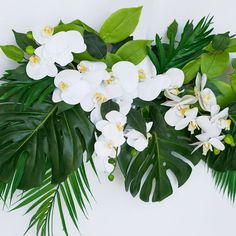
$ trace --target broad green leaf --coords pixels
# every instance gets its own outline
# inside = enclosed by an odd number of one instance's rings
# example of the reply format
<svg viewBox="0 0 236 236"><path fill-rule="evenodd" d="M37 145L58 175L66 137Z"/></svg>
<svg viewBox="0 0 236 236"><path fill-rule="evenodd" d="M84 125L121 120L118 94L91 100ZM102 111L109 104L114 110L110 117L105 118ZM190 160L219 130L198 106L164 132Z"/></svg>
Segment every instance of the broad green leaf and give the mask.
<svg viewBox="0 0 236 236"><path fill-rule="evenodd" d="M106 57L105 61L106 59L106 63L108 67L108 68L112 68L113 65L120 61L122 61L122 57L121 59L118 55L115 54L109 53L106 55Z"/></svg>
<svg viewBox="0 0 236 236"><path fill-rule="evenodd" d="M116 43L121 41L125 39L133 33L139 21L140 16L142 9L142 7L137 7L135 8L124 8L119 10L114 13L105 21L100 30L100 35L105 42L108 43Z"/></svg>
<svg viewBox="0 0 236 236"><path fill-rule="evenodd" d="M77 54L74 54L74 62L79 64L79 62L83 60L94 61L102 61L104 60L100 60L96 58L95 58L92 56L86 51L85 52Z"/></svg>
<svg viewBox="0 0 236 236"><path fill-rule="evenodd" d="M230 41L229 32L227 32L223 34L219 34L215 35L212 41L212 45L213 49L217 50L218 51L223 51L227 49L230 43Z"/></svg>
<svg viewBox="0 0 236 236"><path fill-rule="evenodd" d="M236 95L236 74L235 73L231 75L230 76L230 81L232 89Z"/></svg>
<svg viewBox="0 0 236 236"><path fill-rule="evenodd" d="M107 47L104 41L96 34L91 32L85 31L84 32L84 39L85 43L87 46L87 50L89 54L95 58L100 59L104 58L106 56L107 52Z"/></svg>
<svg viewBox="0 0 236 236"><path fill-rule="evenodd" d="M132 40L134 41L130 41L123 45L116 53L120 58L125 61L129 61L137 65L138 64L147 56L147 47L151 45L152 41L148 40Z"/></svg>
<svg viewBox="0 0 236 236"><path fill-rule="evenodd" d="M231 85L223 81L219 80L212 80L211 83L217 88L220 93L221 94L217 96L217 100L218 104L222 107L226 107L227 106L234 101L236 101L236 95L232 89Z"/></svg>
<svg viewBox="0 0 236 236"><path fill-rule="evenodd" d="M141 111L134 110L136 109L131 109L127 116L127 124L132 128L140 132L145 136L147 135L146 125L146 121L145 120L140 112Z"/></svg>
<svg viewBox="0 0 236 236"><path fill-rule="evenodd" d="M236 52L236 38L232 38L234 39L230 39L230 42L226 51L231 53Z"/></svg>
<svg viewBox="0 0 236 236"><path fill-rule="evenodd" d="M82 35L84 31L84 28L82 26L72 23L65 24L63 23L61 24L60 24L54 28L54 33L57 33L63 31L67 31L65 32L72 30L79 31Z"/></svg>
<svg viewBox="0 0 236 236"><path fill-rule="evenodd" d="M111 49L110 52L112 53L116 53L118 49L126 43L133 40L133 36L130 36L120 42L113 44L108 45L108 48L110 45Z"/></svg>
<svg viewBox="0 0 236 236"><path fill-rule="evenodd" d="M38 47L37 45L34 41L34 40L28 38L27 35L27 34L17 32L13 30L13 31L17 45L24 51L26 51L26 49L28 46L32 46L34 48Z"/></svg>
<svg viewBox="0 0 236 236"><path fill-rule="evenodd" d="M200 69L201 64L199 59L191 61L182 68L184 69L182 69L185 75L184 83L186 84L190 82L194 79L196 78L196 76Z"/></svg>
<svg viewBox="0 0 236 236"><path fill-rule="evenodd" d="M201 57L201 71L207 75L209 79L212 79L221 76L226 70L228 66L229 62L229 55L227 52L224 52L220 53L204 53Z"/></svg>
<svg viewBox="0 0 236 236"><path fill-rule="evenodd" d="M131 194L135 196L139 193L140 198L144 201L152 200L153 202L162 200L172 194L173 190L169 177L166 170L170 170L176 178L179 187L183 185L188 179L192 170L191 166L186 162L191 161L195 166L199 161L201 157L200 153L191 154L192 148L189 144L190 140L186 139L186 133L183 131L177 131L167 125L164 120L163 115L160 113L159 106L155 105L155 107L151 107L150 114L154 123L154 126L151 133L152 137L149 141L149 146L143 152L139 153L136 157L132 158L124 152L119 157L119 163L121 163L123 167L122 168L125 173L125 182L126 190L130 190ZM126 162L123 166L122 162ZM127 164L128 160L129 164Z"/></svg>
<svg viewBox="0 0 236 236"><path fill-rule="evenodd" d="M24 58L24 53L21 49L14 45L7 45L3 46L0 46L0 47L5 55L9 58L17 62L19 62L23 60Z"/></svg>
<svg viewBox="0 0 236 236"><path fill-rule="evenodd" d="M101 104L101 114L103 119L105 119L106 114L110 112L111 111L116 110L114 111L119 111L119 105L111 100L110 100L106 102Z"/></svg>
<svg viewBox="0 0 236 236"><path fill-rule="evenodd" d="M233 69L236 70L236 58L233 58L231 62Z"/></svg>

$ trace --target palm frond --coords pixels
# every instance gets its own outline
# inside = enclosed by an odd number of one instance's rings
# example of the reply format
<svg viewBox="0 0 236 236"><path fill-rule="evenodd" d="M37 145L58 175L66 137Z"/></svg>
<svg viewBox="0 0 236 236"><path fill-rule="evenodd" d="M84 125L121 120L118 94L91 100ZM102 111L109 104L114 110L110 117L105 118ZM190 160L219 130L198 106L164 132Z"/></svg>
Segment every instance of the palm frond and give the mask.
<svg viewBox="0 0 236 236"><path fill-rule="evenodd" d="M215 181L217 188L219 188L222 193L227 195L230 200L234 203L235 202L236 194L236 171L216 172L218 171L216 171L212 170L213 177Z"/></svg>
<svg viewBox="0 0 236 236"><path fill-rule="evenodd" d="M87 216L86 205L90 203L91 192L87 177L84 174L84 166L82 165L80 169L71 174L65 182L55 185L51 184L51 178L52 176L50 170L45 176L45 178L41 187L30 189L32 190L25 191L17 202L17 206L11 210L14 210L30 205L27 210L26 214L33 211L34 213L25 234L33 227L36 227L37 235L44 236L49 236L53 235L53 216L57 208L60 217L62 226L65 235L69 235L68 234L67 224L65 215L68 214L75 227L79 230L78 221L79 218L77 208L79 208L83 213L86 218Z"/></svg>
<svg viewBox="0 0 236 236"><path fill-rule="evenodd" d="M185 26L181 35L180 41L177 43L176 37L178 26L177 22L175 21L169 26L167 34L169 41L168 43L164 43L160 37L156 34L156 45L151 48L148 48L148 53L150 58L156 67L158 72L158 73L162 73L173 67L181 68L185 65L190 61L193 60L201 55L204 49L212 40L214 35L210 35L213 30L210 26L212 22L212 18L208 19L208 17L203 17L194 28L193 22L188 21Z"/></svg>

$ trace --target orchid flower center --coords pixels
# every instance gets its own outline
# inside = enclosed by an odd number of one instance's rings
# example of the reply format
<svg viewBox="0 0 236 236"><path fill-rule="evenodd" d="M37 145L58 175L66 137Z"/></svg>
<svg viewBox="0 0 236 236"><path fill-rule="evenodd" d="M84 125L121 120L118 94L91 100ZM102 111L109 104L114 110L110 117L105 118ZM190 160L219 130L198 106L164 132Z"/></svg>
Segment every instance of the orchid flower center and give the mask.
<svg viewBox="0 0 236 236"><path fill-rule="evenodd" d="M111 85L112 84L116 81L116 77L111 73L109 73L109 78L104 80L105 81L103 81L105 85Z"/></svg>
<svg viewBox="0 0 236 236"><path fill-rule="evenodd" d="M202 98L203 100L203 102L207 107L210 103L212 98L212 94L210 92L208 93L202 96L204 97Z"/></svg>
<svg viewBox="0 0 236 236"><path fill-rule="evenodd" d="M177 96L178 95L184 91L185 90L181 90L181 91L177 88L173 89L171 89L168 91L172 94Z"/></svg>
<svg viewBox="0 0 236 236"><path fill-rule="evenodd" d="M147 76L144 70L145 69L139 69L138 72L138 77L140 82L145 81L147 78Z"/></svg>
<svg viewBox="0 0 236 236"><path fill-rule="evenodd" d="M114 146L112 141L111 140L107 142L106 145L109 149L112 149L113 147Z"/></svg>
<svg viewBox="0 0 236 236"><path fill-rule="evenodd" d="M224 120L226 119L221 119L218 121L218 125L220 129L230 130L231 120L230 119Z"/></svg>
<svg viewBox="0 0 236 236"><path fill-rule="evenodd" d="M116 123L116 129L117 127L118 131L122 132L123 131L123 127L121 123L119 122Z"/></svg>
<svg viewBox="0 0 236 236"><path fill-rule="evenodd" d="M38 55L35 55L31 56L29 60L31 65L34 65L39 63L40 61L40 57L36 56Z"/></svg>
<svg viewBox="0 0 236 236"><path fill-rule="evenodd" d="M180 114L180 116L184 117L186 112L190 109L190 106L188 105L179 105L178 108L178 110Z"/></svg>
<svg viewBox="0 0 236 236"><path fill-rule="evenodd" d="M48 37L52 36L54 32L54 29L52 27L46 26L41 30L43 31L41 31L43 36Z"/></svg>
<svg viewBox="0 0 236 236"><path fill-rule="evenodd" d="M95 102L100 103L100 104L106 102L107 101L107 97L102 94L103 93L97 92L95 94Z"/></svg>
<svg viewBox="0 0 236 236"><path fill-rule="evenodd" d="M82 73L86 73L88 71L88 67L87 67L82 63L80 63L79 66L79 72Z"/></svg>
<svg viewBox="0 0 236 236"><path fill-rule="evenodd" d="M69 85L66 83L62 81L59 83L59 89L62 91L64 91L69 88Z"/></svg>
<svg viewBox="0 0 236 236"><path fill-rule="evenodd" d="M188 128L188 131L192 132L190 133L193 134L196 128L197 129L199 130L200 128L196 122L197 121L192 120L194 121L190 121Z"/></svg>
<svg viewBox="0 0 236 236"><path fill-rule="evenodd" d="M203 144L203 155L207 155L207 154L209 150L212 151L213 150L212 145L208 142L207 142Z"/></svg>

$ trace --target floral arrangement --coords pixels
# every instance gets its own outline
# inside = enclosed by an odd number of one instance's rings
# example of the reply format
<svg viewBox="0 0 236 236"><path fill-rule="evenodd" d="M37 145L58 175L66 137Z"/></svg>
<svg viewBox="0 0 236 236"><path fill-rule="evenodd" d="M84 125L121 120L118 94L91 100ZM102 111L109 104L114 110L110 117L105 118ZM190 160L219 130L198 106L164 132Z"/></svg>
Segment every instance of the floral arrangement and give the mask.
<svg viewBox="0 0 236 236"><path fill-rule="evenodd" d="M9 45L1 46L3 53L18 64L17 68L6 71L1 79L0 98L0 195L5 205L9 205L16 209L29 205L27 212L34 212L27 231L36 225L37 235L51 235L54 209L56 204L65 235L69 235L64 212L68 212L74 225L78 228L77 205L86 216L86 204L92 194L86 172L89 165L93 168L95 175L101 170L107 173L109 180L113 182L115 169L119 167L124 176L126 189L134 196L138 195L142 201L160 201L172 194L173 190L167 170L171 172L176 178L179 188L187 181L194 166L202 159L212 171L217 184L234 201L236 194L236 150L235 146L236 134L236 59L230 59L230 53L236 52L236 40L229 32L221 34L212 34L212 18L203 18L195 25L188 20L181 34L178 30L178 25L175 20L168 28L166 37L156 36L155 40L145 40L135 39L131 36L138 23L142 7L120 9L107 19L98 32L79 20L68 23L61 22L56 26L40 26L27 33L14 32L17 46ZM18 189L22 191L16 203L12 203Z"/></svg>

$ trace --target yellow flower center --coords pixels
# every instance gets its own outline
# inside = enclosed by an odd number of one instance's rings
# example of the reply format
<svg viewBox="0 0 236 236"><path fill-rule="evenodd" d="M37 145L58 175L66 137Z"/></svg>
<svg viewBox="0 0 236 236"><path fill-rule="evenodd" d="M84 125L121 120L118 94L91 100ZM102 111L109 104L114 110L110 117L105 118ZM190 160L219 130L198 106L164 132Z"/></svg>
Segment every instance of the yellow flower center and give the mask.
<svg viewBox="0 0 236 236"><path fill-rule="evenodd" d="M88 68L82 63L79 64L79 69L80 73L86 73L88 70Z"/></svg>
<svg viewBox="0 0 236 236"><path fill-rule="evenodd" d="M177 96L178 95L184 91L182 90L181 92L180 90L176 88L177 89L172 89L171 88L170 93Z"/></svg>
<svg viewBox="0 0 236 236"><path fill-rule="evenodd" d="M47 37L52 36L54 32L54 28L47 26L45 26L42 30L42 32L43 36Z"/></svg>
<svg viewBox="0 0 236 236"><path fill-rule="evenodd" d="M40 58L38 56L34 55L32 56L31 56L29 60L31 65L36 64L38 64L40 62Z"/></svg>
<svg viewBox="0 0 236 236"><path fill-rule="evenodd" d="M198 125L195 121L190 121L188 128L189 132L190 130L192 135L193 134L195 129L199 129L198 130L200 129Z"/></svg>
<svg viewBox="0 0 236 236"><path fill-rule="evenodd" d="M213 148L212 150L212 145L209 143L204 143L203 146L203 155L207 155L208 151L211 150L212 152Z"/></svg>
<svg viewBox="0 0 236 236"><path fill-rule="evenodd" d="M59 88L61 91L65 91L68 87L69 89L69 85L66 83L62 81L59 83Z"/></svg>
<svg viewBox="0 0 236 236"><path fill-rule="evenodd" d="M227 121L226 119L226 129L229 130L230 129L231 121L229 118Z"/></svg>
<svg viewBox="0 0 236 236"><path fill-rule="evenodd" d="M182 117L183 116L184 116L186 112L190 109L190 106L188 105L184 105L186 106L179 106L178 109Z"/></svg>
<svg viewBox="0 0 236 236"><path fill-rule="evenodd" d="M96 92L95 95L95 99L97 103L103 103L107 101L106 95L105 97L102 93L98 92Z"/></svg>
<svg viewBox="0 0 236 236"><path fill-rule="evenodd" d="M103 81L103 82L105 85L109 85L113 83L115 83L113 82L117 79L115 77L111 72L109 78Z"/></svg>
<svg viewBox="0 0 236 236"><path fill-rule="evenodd" d="M113 142L112 141L108 141L106 144L109 149L112 149L113 147Z"/></svg>
<svg viewBox="0 0 236 236"><path fill-rule="evenodd" d="M116 129L117 127L118 131L121 131L119 132L123 131L123 127L120 122L117 122L116 125Z"/></svg>
<svg viewBox="0 0 236 236"><path fill-rule="evenodd" d="M145 71L143 69L139 69L138 72L138 77L140 82L146 80L147 78Z"/></svg>

